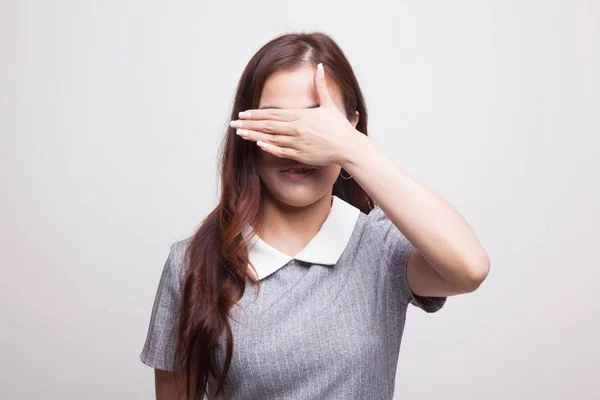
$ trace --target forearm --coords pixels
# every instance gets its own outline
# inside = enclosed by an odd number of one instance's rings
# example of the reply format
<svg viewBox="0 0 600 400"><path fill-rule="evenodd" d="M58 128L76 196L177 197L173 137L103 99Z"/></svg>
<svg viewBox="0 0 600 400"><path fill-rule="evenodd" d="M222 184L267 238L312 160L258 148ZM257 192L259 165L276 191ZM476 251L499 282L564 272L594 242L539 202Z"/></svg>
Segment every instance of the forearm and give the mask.
<svg viewBox="0 0 600 400"><path fill-rule="evenodd" d="M471 227L458 211L442 197L410 176L388 156L368 137L357 131L350 139L341 157L341 165L374 200L389 217L394 224L442 277L452 282L461 282L477 280L486 275L489 269L489 257Z"/></svg>

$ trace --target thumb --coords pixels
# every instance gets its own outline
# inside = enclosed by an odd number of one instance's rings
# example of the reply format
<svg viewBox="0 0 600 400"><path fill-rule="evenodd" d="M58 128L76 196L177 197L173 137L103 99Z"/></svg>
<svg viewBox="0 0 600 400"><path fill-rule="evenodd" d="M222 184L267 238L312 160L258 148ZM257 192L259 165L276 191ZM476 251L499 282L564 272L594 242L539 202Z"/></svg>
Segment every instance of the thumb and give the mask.
<svg viewBox="0 0 600 400"><path fill-rule="evenodd" d="M335 106L328 90L327 85L325 78L324 67L322 63L317 64L317 70L315 75L315 79L314 79L317 92L319 97L320 103L320 107L325 107L330 108Z"/></svg>

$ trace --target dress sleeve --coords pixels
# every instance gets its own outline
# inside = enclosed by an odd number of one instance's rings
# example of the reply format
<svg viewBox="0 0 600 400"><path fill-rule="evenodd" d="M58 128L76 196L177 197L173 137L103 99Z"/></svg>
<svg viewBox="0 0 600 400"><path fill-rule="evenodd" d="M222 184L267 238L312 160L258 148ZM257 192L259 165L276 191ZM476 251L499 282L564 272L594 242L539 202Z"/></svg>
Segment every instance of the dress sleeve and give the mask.
<svg viewBox="0 0 600 400"><path fill-rule="evenodd" d="M172 371L178 370L174 357L177 337L177 330L175 326L176 319L181 303L180 277L184 251L184 246L182 242L176 242L171 245L169 254L164 264L153 305L146 338L140 358L143 363L157 369Z"/></svg>
<svg viewBox="0 0 600 400"><path fill-rule="evenodd" d="M384 254L384 257L390 270L390 276L396 281L400 288L401 296L406 303L410 303L429 313L433 313L441 309L445 303L448 297L419 296L413 293L408 283L407 276L407 268L408 260L414 248L412 244L393 223L380 207L377 205L369 212L368 217L371 222L376 225L383 236L383 244L381 250Z"/></svg>

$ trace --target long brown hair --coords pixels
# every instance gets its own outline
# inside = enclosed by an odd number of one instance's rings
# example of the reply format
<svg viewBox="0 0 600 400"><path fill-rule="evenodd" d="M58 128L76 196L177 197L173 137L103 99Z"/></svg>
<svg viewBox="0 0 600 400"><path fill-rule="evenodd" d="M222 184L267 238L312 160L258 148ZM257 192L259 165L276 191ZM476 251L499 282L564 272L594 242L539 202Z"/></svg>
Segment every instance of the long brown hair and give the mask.
<svg viewBox="0 0 600 400"><path fill-rule="evenodd" d="M210 372L217 383L216 393L219 399L224 399L228 388L226 377L231 363L233 348L233 337L228 315L229 310L244 294L247 278L260 285L248 270L249 261L246 246L250 238L244 239L242 232L250 223L256 229L260 221L256 221L261 199L261 186L257 165L258 146L237 136L232 128L227 128L220 149L220 177L221 185L220 202L212 212L206 216L191 239L185 255L187 267L182 287L182 301L176 323L178 342L175 356L183 376L186 399L196 399L208 394L207 387ZM230 119L237 119L239 111L258 108L265 80L274 72L323 63L327 75L341 92L347 118L351 120L359 111L358 131L367 135L367 109L358 83L346 56L331 37L321 32L305 33L282 34L262 46L247 64L238 83ZM371 197L352 179L338 179L333 185L333 194L367 213L374 207ZM223 333L227 336L226 361L223 366L217 366L212 350Z"/></svg>

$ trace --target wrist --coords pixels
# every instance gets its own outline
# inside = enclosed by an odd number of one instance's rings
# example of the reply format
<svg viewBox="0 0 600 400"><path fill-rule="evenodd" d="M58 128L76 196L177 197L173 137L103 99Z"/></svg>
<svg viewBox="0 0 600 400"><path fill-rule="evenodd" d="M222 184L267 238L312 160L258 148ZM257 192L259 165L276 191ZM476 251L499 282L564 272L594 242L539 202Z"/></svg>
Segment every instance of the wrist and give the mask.
<svg viewBox="0 0 600 400"><path fill-rule="evenodd" d="M341 166L344 170L348 171L348 169L357 164L361 157L364 157L364 152L371 142L370 138L361 132L357 131L356 129L352 129L350 133L345 137L344 143L342 143L341 150L339 155L337 164Z"/></svg>

